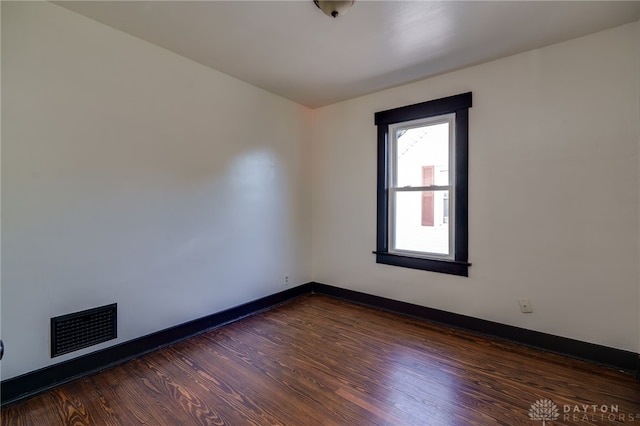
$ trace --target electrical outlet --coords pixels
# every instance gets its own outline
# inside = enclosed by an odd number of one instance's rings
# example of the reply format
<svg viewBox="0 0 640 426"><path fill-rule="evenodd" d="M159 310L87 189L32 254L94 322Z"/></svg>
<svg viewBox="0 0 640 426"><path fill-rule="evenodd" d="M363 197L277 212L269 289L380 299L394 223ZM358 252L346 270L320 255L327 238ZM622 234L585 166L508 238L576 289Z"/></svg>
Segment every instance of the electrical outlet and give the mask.
<svg viewBox="0 0 640 426"><path fill-rule="evenodd" d="M284 277L284 286L287 287L289 286L289 274L285 274Z"/></svg>
<svg viewBox="0 0 640 426"><path fill-rule="evenodd" d="M520 307L522 313L530 313L534 312L532 310L531 304L528 298L524 298L518 300Z"/></svg>

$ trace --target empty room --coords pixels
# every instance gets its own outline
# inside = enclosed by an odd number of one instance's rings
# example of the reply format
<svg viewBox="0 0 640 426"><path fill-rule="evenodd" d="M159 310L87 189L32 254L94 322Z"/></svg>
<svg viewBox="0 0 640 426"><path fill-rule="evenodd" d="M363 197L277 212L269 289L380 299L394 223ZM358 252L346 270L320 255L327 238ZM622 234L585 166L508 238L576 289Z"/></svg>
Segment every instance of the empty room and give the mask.
<svg viewBox="0 0 640 426"><path fill-rule="evenodd" d="M2 425L585 425L640 424L640 1L1 1L1 174L0 415Z"/></svg>

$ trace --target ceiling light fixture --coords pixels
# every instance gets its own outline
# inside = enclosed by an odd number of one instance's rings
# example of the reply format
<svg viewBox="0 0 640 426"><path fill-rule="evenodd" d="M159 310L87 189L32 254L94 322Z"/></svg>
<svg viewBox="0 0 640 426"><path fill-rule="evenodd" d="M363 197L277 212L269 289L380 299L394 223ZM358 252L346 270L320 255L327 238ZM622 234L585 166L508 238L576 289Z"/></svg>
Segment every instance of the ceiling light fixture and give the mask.
<svg viewBox="0 0 640 426"><path fill-rule="evenodd" d="M335 18L342 15L346 14L353 4L354 4L355 0L340 0L336 1L324 0L314 0L315 5L324 13L328 16Z"/></svg>

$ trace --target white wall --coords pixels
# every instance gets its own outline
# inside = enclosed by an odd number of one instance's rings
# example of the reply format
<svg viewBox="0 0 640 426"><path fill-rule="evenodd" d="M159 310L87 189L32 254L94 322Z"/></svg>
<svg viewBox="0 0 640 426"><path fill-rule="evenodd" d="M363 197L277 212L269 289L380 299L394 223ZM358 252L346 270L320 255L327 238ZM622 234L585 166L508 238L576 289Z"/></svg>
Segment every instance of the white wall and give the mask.
<svg viewBox="0 0 640 426"><path fill-rule="evenodd" d="M2 291L1 335L7 347L1 370L4 379L169 327L283 290L283 274L290 273L291 286L310 281L310 197L308 187L310 110L47 2L2 3ZM51 360L49 356L49 321L51 317L114 302L119 304L119 339Z"/></svg>
<svg viewBox="0 0 640 426"><path fill-rule="evenodd" d="M640 350L639 268L639 79L640 23L636 23L336 104L314 111L312 270L315 281L453 312L632 351ZM470 110L469 247L470 270L468 278L375 264L376 218L376 131L373 120L374 112L469 91L473 92L473 106ZM517 298L530 297L534 314L520 314Z"/></svg>
<svg viewBox="0 0 640 426"><path fill-rule="evenodd" d="M638 100L639 105L638 110L638 134L640 135L640 94L639 93ZM636 33L636 42L639 47L640 45L640 29ZM638 332L640 335L640 310L639 308L638 317ZM638 67L640 70L640 48L639 50L637 60ZM637 351L640 355L640 336L639 334L638 343L638 347ZM637 74L638 82L638 86L640 86L640 73ZM640 266L640 256L638 259L638 263ZM640 145L640 136L639 135L638 141ZM640 290L638 293L639 299L640 297ZM640 156L639 154L638 159L640 163ZM640 221L640 214L637 219ZM638 179L640 182L640 175ZM638 189L640 192L640 185ZM640 20L638 24L640 26ZM640 305L640 300L639 301L639 307ZM640 165L639 168L640 171Z"/></svg>
<svg viewBox="0 0 640 426"><path fill-rule="evenodd" d="M1 335L7 347L0 377L5 379L283 290L283 273L290 273L292 285L314 280L396 299L633 351L640 351L640 201L640 64L640 23L633 24L312 111L49 3L2 3L2 232ZM470 278L464 278L375 264L375 135L373 112L468 91L475 95L470 115ZM119 306L119 339L54 359L49 359L49 317L114 302ZM516 298L531 297L534 314L520 314ZM307 144L313 119L313 147Z"/></svg>

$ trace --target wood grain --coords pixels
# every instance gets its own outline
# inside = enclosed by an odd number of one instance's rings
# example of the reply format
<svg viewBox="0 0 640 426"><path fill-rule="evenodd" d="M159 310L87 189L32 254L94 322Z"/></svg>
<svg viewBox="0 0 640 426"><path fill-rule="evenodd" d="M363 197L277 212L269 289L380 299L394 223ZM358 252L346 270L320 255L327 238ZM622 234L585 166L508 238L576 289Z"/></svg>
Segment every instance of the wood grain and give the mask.
<svg viewBox="0 0 640 426"><path fill-rule="evenodd" d="M352 304L321 295L308 295L276 308L231 324L94 375L65 385L2 409L2 425L421 425L530 425L543 423L529 419L530 406L539 399L551 399L558 407L561 416L552 424L640 424L640 384L631 376L601 366L426 322ZM600 411L602 405L617 407L614 418ZM576 407L590 406L586 412L573 413ZM564 414L565 404L572 412Z"/></svg>

